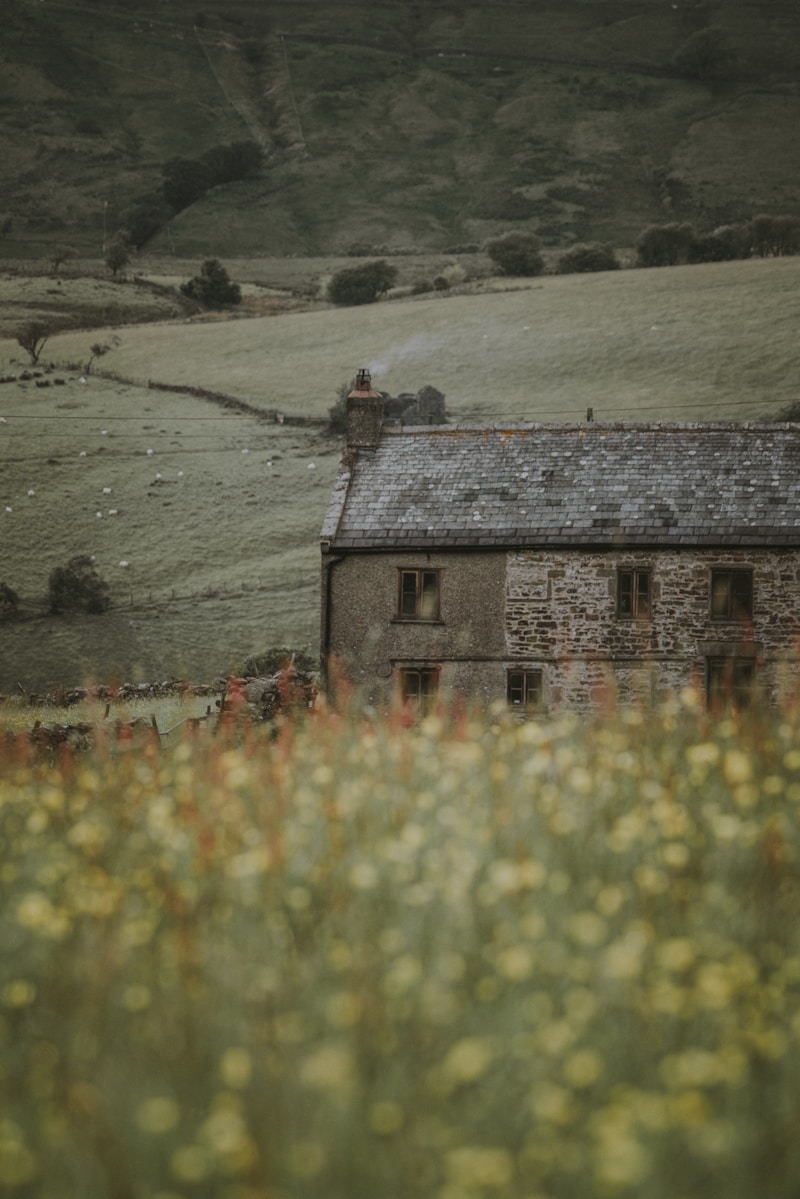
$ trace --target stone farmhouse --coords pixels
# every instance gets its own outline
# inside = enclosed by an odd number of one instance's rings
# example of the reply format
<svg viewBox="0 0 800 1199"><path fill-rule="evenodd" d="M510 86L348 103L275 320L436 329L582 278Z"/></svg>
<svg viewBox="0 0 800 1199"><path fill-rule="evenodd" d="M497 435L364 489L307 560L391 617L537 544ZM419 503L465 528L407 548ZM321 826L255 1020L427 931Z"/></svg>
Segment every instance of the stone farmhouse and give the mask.
<svg viewBox="0 0 800 1199"><path fill-rule="evenodd" d="M383 420L383 401L364 370L348 400L348 441L322 531L321 651L332 683L342 675L379 709L400 701L425 711L438 695L537 709L565 707L588 711L611 694L621 702L655 702L692 684L713 703L746 700L757 690L772 703L796 689L800 677L800 425L772 423L393 426Z"/></svg>

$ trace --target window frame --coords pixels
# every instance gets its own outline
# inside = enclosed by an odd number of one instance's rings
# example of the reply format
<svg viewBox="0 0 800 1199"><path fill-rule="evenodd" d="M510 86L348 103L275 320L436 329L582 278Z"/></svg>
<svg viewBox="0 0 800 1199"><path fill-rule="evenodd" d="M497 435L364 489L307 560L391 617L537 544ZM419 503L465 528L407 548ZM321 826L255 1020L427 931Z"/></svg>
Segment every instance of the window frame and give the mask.
<svg viewBox="0 0 800 1199"><path fill-rule="evenodd" d="M404 623L441 623L441 568L421 567L398 567L396 581L395 620ZM433 581L433 587L426 597L426 578ZM430 612L425 610L425 604L432 594L433 601ZM408 601L409 597L413 597L413 606L409 608ZM407 586L407 580L413 580L413 588Z"/></svg>
<svg viewBox="0 0 800 1199"><path fill-rule="evenodd" d="M737 622L753 620L754 612L754 572L752 567L730 567L712 567L709 582L709 613L711 621L720 622ZM723 593L720 583L727 576L727 581L724 587L724 611L718 599ZM746 580L746 589L742 590L741 583ZM745 602L742 606L741 598L744 593ZM737 596L737 581L739 585Z"/></svg>
<svg viewBox="0 0 800 1199"><path fill-rule="evenodd" d="M413 709L421 718L433 711L437 703L440 683L441 668L437 666L410 665L398 667L398 681L400 701L405 710ZM412 692L407 685L415 677L420 685Z"/></svg>
<svg viewBox="0 0 800 1199"><path fill-rule="evenodd" d="M508 706L513 710L527 711L541 707L544 697L544 671L540 668L515 667L507 667L506 676L506 697ZM513 698L513 691L518 691L522 697L518 700Z"/></svg>
<svg viewBox="0 0 800 1199"><path fill-rule="evenodd" d="M616 608L617 619L634 621L652 619L652 580L653 572L651 567L617 567ZM625 578L630 578L630 611L626 610L623 604L623 598L628 590L622 586Z"/></svg>

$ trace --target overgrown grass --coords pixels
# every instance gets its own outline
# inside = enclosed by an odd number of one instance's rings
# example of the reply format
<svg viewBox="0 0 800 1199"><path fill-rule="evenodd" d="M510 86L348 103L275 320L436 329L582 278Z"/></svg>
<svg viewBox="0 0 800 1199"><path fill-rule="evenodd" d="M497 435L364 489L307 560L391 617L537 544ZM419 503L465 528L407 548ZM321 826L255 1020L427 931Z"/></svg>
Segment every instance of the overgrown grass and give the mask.
<svg viewBox="0 0 800 1199"><path fill-rule="evenodd" d="M640 1199L794 1199L800 1167L797 1137L800 1048L800 882L795 833L800 790L797 712L709 723L690 694L654 715L519 725L493 714L428 719L413 730L322 714L304 725L285 725L275 741L198 738L163 754L123 751L38 763L10 752L0 777L0 825L6 852L0 879L0 1031L4 1057L0 1182L13 1195L280 1197L284 1199L443 1199L625 1197Z"/></svg>

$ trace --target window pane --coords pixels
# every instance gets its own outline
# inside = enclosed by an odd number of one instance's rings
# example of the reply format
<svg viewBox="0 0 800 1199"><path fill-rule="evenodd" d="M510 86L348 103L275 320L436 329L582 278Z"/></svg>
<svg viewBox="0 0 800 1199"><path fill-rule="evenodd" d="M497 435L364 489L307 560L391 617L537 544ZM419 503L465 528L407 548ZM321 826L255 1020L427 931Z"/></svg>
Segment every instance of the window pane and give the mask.
<svg viewBox="0 0 800 1199"><path fill-rule="evenodd" d="M711 615L715 617L727 617L730 613L730 593L731 579L729 571L712 571Z"/></svg>
<svg viewBox="0 0 800 1199"><path fill-rule="evenodd" d="M438 571L422 571L422 588L420 610L419 614L422 619L434 619L438 618L439 600L439 592Z"/></svg>
<svg viewBox="0 0 800 1199"><path fill-rule="evenodd" d="M520 671L510 671L508 674L507 691L507 697L509 705L522 705L524 702L524 674Z"/></svg>
<svg viewBox="0 0 800 1199"><path fill-rule="evenodd" d="M750 571L733 571L733 615L737 617L744 617L752 615L752 575Z"/></svg>
<svg viewBox="0 0 800 1199"><path fill-rule="evenodd" d="M636 615L640 617L645 617L650 615L650 579L649 572L645 571L636 571L636 593Z"/></svg>
<svg viewBox="0 0 800 1199"><path fill-rule="evenodd" d="M415 617L417 610L417 571L401 571L400 615L407 617Z"/></svg>
<svg viewBox="0 0 800 1199"><path fill-rule="evenodd" d="M620 571L618 577L618 611L621 616L633 616L633 571Z"/></svg>
<svg viewBox="0 0 800 1199"><path fill-rule="evenodd" d="M419 702L420 692L420 672L411 670L405 670L401 672L401 690L403 702L412 702L416 704Z"/></svg>

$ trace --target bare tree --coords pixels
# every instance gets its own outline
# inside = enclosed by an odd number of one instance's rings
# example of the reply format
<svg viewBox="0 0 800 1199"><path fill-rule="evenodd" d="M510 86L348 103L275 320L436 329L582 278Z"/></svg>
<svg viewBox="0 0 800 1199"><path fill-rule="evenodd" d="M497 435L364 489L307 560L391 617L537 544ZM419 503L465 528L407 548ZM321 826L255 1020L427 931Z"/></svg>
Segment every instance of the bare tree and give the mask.
<svg viewBox="0 0 800 1199"><path fill-rule="evenodd" d="M19 327L16 333L17 343L28 353L32 365L37 365L42 351L50 335L51 329L40 320L30 320Z"/></svg>
<svg viewBox="0 0 800 1199"><path fill-rule="evenodd" d="M77 251L74 247L64 244L58 244L53 250L50 257L50 262L54 272L57 274L62 264L77 257Z"/></svg>

